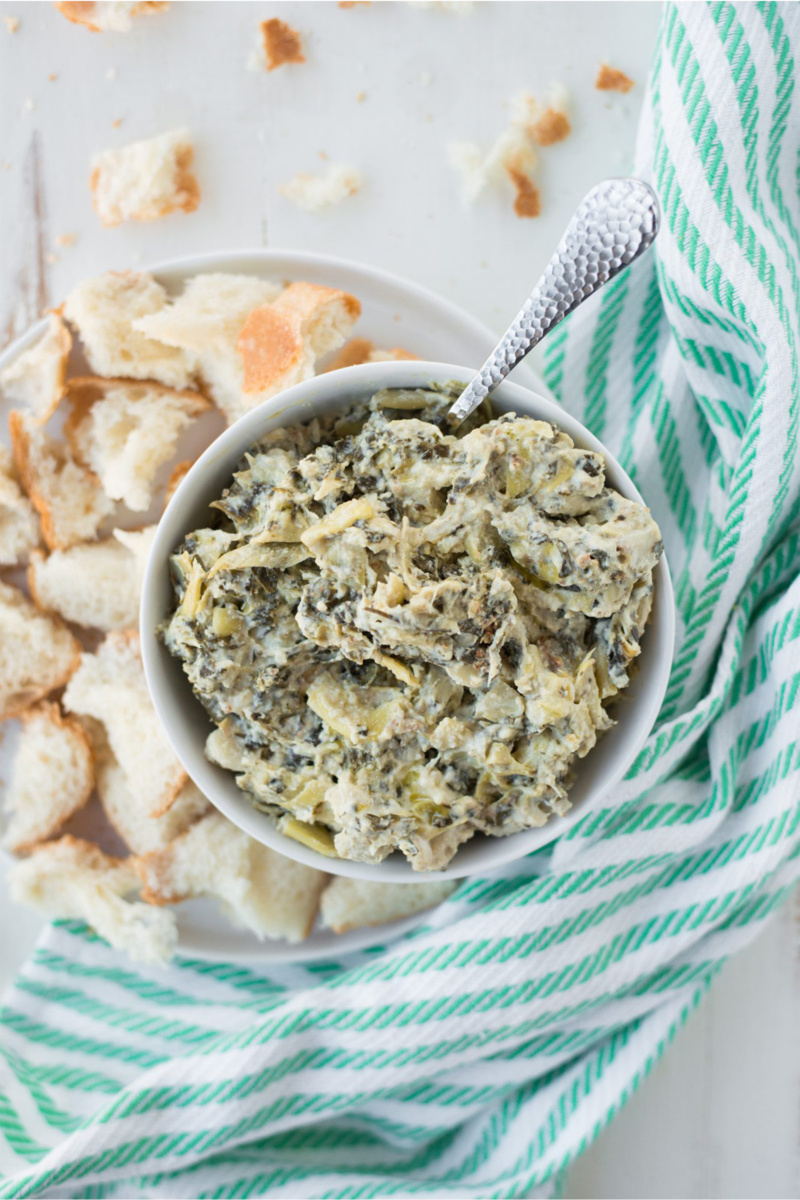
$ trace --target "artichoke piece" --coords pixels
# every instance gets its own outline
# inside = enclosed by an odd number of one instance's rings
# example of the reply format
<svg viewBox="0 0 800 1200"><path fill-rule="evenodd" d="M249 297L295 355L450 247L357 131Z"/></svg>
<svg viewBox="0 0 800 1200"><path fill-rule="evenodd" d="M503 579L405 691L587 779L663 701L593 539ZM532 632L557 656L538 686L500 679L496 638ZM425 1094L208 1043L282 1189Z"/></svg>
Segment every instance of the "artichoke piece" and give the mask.
<svg viewBox="0 0 800 1200"><path fill-rule="evenodd" d="M334 838L330 830L320 824L308 824L300 821L293 817L285 817L279 823L279 830L297 842L328 857L338 857L334 844Z"/></svg>

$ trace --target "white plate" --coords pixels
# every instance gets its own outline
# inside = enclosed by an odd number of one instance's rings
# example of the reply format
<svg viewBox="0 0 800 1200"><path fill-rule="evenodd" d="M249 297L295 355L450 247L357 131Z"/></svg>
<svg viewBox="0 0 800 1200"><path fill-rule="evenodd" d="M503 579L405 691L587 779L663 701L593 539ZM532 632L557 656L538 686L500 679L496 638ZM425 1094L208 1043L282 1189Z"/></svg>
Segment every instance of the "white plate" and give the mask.
<svg viewBox="0 0 800 1200"><path fill-rule="evenodd" d="M423 288L388 273L346 260L301 252L258 250L192 256L137 269L152 271L169 291L179 291L184 281L195 273L213 271L252 274L287 280L297 279L344 288L360 298L363 312L356 333L372 340L378 348L401 347L421 357L479 367L497 340L488 328L455 306ZM425 920L426 913L401 921L339 935L318 928L298 947L280 941L260 942L253 934L230 927L212 903L200 899L178 908L179 952L189 956L255 963L299 962L332 957L377 944L408 931ZM42 320L0 354L1 370L45 328ZM542 393L543 383L527 363L515 370L515 379ZM0 746L0 779L8 779L15 738L7 738ZM8 405L0 405L3 437L7 442ZM0 886L11 860L0 853ZM3 939L13 937L13 931L3 933Z"/></svg>

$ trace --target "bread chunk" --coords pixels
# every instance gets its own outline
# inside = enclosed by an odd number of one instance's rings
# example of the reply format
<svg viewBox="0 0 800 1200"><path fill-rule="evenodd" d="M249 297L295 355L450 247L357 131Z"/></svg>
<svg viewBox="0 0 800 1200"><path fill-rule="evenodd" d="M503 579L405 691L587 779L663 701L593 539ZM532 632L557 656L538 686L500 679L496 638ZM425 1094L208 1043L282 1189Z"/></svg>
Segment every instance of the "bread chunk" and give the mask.
<svg viewBox="0 0 800 1200"><path fill-rule="evenodd" d="M320 911L323 924L338 933L361 927L377 925L403 918L436 906L449 896L457 886L456 881L425 882L406 884L394 884L359 880L345 877L335 877L323 891Z"/></svg>
<svg viewBox="0 0 800 1200"><path fill-rule="evenodd" d="M129 789L137 793L146 812L156 817L167 811L175 801L187 777L164 734L149 695L142 665L137 633L109 633L95 653L84 653L63 697L63 704L67 711L94 718L104 725L111 750L124 772Z"/></svg>
<svg viewBox="0 0 800 1200"><path fill-rule="evenodd" d="M93 32L128 32L132 26L132 18L141 15L150 15L169 7L167 0L56 0L55 7L71 22L84 26Z"/></svg>
<svg viewBox="0 0 800 1200"><path fill-rule="evenodd" d="M135 900L127 899L138 890L138 878L131 859L114 858L105 854L92 844L70 835L36 848L30 857L15 864L9 873L9 886L12 899L18 903L26 903L57 919L83 920L111 945L129 954L132 959L145 963L163 963L171 957L177 941L176 923L173 915Z"/></svg>
<svg viewBox="0 0 800 1200"><path fill-rule="evenodd" d="M47 328L44 333L31 347L24 351L6 368L0 373L0 396L11 404L20 405L29 410L37 421L44 422L51 416L64 394L67 363L72 345L72 338L68 328L59 314L53 311L49 315Z"/></svg>
<svg viewBox="0 0 800 1200"><path fill-rule="evenodd" d="M264 64L267 71L271 71L282 65L289 63L299 64L305 62L300 34L285 22L276 18L260 22Z"/></svg>
<svg viewBox="0 0 800 1200"><path fill-rule="evenodd" d="M38 546L40 541L40 523L34 506L21 489L13 457L4 446L0 446L0 566L13 566L25 562L32 550Z"/></svg>
<svg viewBox="0 0 800 1200"><path fill-rule="evenodd" d="M155 905L169 904L200 895L211 896L218 900L232 921L261 937L282 938L290 942L299 942L309 935L317 912L320 893L327 877L322 873L278 854L248 836L220 814L211 813L165 848L144 856L136 862L143 886L142 896Z"/></svg>
<svg viewBox="0 0 800 1200"><path fill-rule="evenodd" d="M29 498L40 515L42 534L49 549L66 549L78 543L93 539L106 519L114 511L114 504L99 486L95 477L84 465L76 461L65 442L53 438L30 417L17 409L10 414L9 427L18 472Z"/></svg>
<svg viewBox="0 0 800 1200"><path fill-rule="evenodd" d="M399 347L384 350L376 349L369 339L358 337L354 337L341 348L335 358L324 370L331 371L365 363L374 363L388 361L415 360L419 357Z"/></svg>
<svg viewBox="0 0 800 1200"><path fill-rule="evenodd" d="M247 409L242 397L242 371L236 345L240 331L252 311L277 299L283 290L280 284L254 276L219 273L197 275L188 281L181 296L161 310L135 320L134 328L149 339L155 339L185 356L213 400L231 421Z"/></svg>
<svg viewBox="0 0 800 1200"><path fill-rule="evenodd" d="M152 501L156 477L160 467L172 458L181 435L195 419L208 409L208 402L197 391L177 391L156 383L89 378L70 381L71 412L65 425L65 432L75 454L100 480L106 494L135 512L147 511Z"/></svg>
<svg viewBox="0 0 800 1200"><path fill-rule="evenodd" d="M13 765L12 776L5 795L5 805L9 818L3 841L4 847L15 853L28 852L38 843L54 836L68 819L86 803L94 786L92 755L88 737L76 719L62 716L57 703L43 702L22 714L23 728Z"/></svg>
<svg viewBox="0 0 800 1200"><path fill-rule="evenodd" d="M158 312L168 304L167 291L149 273L128 271L107 273L82 282L70 294L64 306L64 315L80 337L87 360L93 372L101 376L155 380L167 386L182 389L191 384L193 377L191 366L183 351L145 334L138 327L139 319Z"/></svg>
<svg viewBox="0 0 800 1200"><path fill-rule="evenodd" d="M274 303L258 308L251 312L240 332L237 344L241 360L243 401L247 407L252 408L279 392L314 375L316 362L326 354L339 348L349 335L361 311L359 300L345 291L299 282L290 284Z"/></svg>
<svg viewBox="0 0 800 1200"><path fill-rule="evenodd" d="M313 212L325 207L333 206L359 191L363 184L362 176L353 166L341 164L332 164L324 175L318 176L305 172L301 172L279 188L279 193L298 207L308 212Z"/></svg>
<svg viewBox="0 0 800 1200"><path fill-rule="evenodd" d="M18 715L31 705L66 683L79 663L81 648L76 638L60 621L39 612L31 601L18 589L6 583L0 583L0 720Z"/></svg>
<svg viewBox="0 0 800 1200"><path fill-rule="evenodd" d="M124 771L112 752L104 726L94 718L81 718L91 742L94 757L97 792L109 822L130 850L136 854L144 854L164 847L181 834L210 809L209 802L190 779L185 782L171 808L161 816L153 817L148 813L141 791L130 787Z"/></svg>
<svg viewBox="0 0 800 1200"><path fill-rule="evenodd" d="M138 619L141 584L141 569L136 555L114 536L97 542L79 544L64 551L55 551L48 556L34 551L28 571L28 580L32 596L40 608L54 612L73 624L106 632L135 626Z"/></svg>
<svg viewBox="0 0 800 1200"><path fill-rule="evenodd" d="M104 226L109 227L128 221L149 221L159 219L176 211L193 212L200 203L201 195L198 182L192 170L194 151L186 130L178 130L97 154L93 157L90 184L95 210Z"/></svg>
<svg viewBox="0 0 800 1200"><path fill-rule="evenodd" d="M608 90L627 93L635 86L635 82L622 71L604 63L599 68L595 83L596 90Z"/></svg>

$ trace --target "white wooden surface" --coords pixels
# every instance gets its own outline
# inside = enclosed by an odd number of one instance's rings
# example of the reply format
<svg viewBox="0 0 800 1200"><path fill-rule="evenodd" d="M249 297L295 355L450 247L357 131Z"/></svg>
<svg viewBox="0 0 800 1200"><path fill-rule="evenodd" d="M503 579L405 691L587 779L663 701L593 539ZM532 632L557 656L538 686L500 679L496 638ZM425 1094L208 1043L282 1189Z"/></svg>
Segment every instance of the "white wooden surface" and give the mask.
<svg viewBox="0 0 800 1200"><path fill-rule="evenodd" d="M340 9L336 3L174 3L169 13L139 21L130 35L96 35L63 21L50 4L1 0L0 15L21 19L15 35L0 22L0 338L3 342L88 273L204 250L267 245L310 249L362 259L432 287L499 329L519 307L575 204L593 181L626 170L632 150L637 112L659 16L657 3L486 3L463 16L394 2ZM732 964L634 1100L572 1171L565 1194L576 1197L797 1197L800 1090L798 906L786 907L761 940ZM573 95L573 137L541 154L542 217L519 222L509 211L509 196L486 197L469 214L460 209L444 146L450 138L489 142L506 124L506 98L521 87L540 94L557 82ZM91 210L87 183L91 153L179 125L190 128L204 198L198 212L147 225L101 230ZM277 195L277 186L299 171L325 169L323 156L357 165L366 179L362 193L334 209L310 216ZM304 34L308 62L266 75L245 69L259 19L284 17ZM33 915L14 910L0 890L0 987L32 945L39 922ZM591 82L603 58L638 80L629 97L596 93ZM65 232L79 235L72 248L56 248L54 239Z"/></svg>

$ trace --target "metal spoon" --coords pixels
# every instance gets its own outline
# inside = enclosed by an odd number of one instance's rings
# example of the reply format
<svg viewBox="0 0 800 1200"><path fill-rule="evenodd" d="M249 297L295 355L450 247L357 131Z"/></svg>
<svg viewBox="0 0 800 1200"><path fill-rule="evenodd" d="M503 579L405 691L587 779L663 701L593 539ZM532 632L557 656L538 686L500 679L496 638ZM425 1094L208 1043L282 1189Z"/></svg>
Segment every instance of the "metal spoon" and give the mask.
<svg viewBox="0 0 800 1200"><path fill-rule="evenodd" d="M660 212L656 195L647 183L635 178L613 178L596 185L580 204L542 276L526 303L485 363L448 412L449 424L454 427L464 421L516 365L566 316L626 268L652 244L660 227Z"/></svg>

